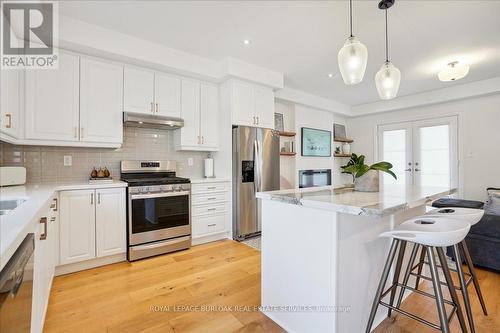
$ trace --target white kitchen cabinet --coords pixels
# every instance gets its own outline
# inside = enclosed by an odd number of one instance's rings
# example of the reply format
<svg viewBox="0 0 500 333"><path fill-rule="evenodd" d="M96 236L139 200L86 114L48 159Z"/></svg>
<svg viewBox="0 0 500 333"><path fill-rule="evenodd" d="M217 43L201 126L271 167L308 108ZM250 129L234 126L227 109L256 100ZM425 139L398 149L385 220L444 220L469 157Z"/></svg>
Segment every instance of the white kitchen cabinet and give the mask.
<svg viewBox="0 0 500 333"><path fill-rule="evenodd" d="M183 79L181 93L181 117L184 121L184 126L180 129L176 130L175 139L175 145L177 150L214 151L218 150L218 118L219 113L218 106L218 87L213 84L190 79Z"/></svg>
<svg viewBox="0 0 500 333"><path fill-rule="evenodd" d="M124 188L110 188L106 189L96 189L97 200L96 211L96 256L101 257L126 252L126 215L125 192Z"/></svg>
<svg viewBox="0 0 500 333"><path fill-rule="evenodd" d="M57 230L57 211L51 208L47 207L39 214L39 220L36 226L35 233L35 245L33 285L32 309L31 332L39 333L43 331L43 326L47 309L51 286L54 275L54 270L57 259L57 241L58 237Z"/></svg>
<svg viewBox="0 0 500 333"><path fill-rule="evenodd" d="M119 65L83 57L81 58L80 81L80 140L87 142L97 142L122 143L123 139L122 113L123 107L123 67Z"/></svg>
<svg viewBox="0 0 500 333"><path fill-rule="evenodd" d="M200 244L228 237L228 230L230 222L230 183L221 181L205 182L192 184L192 240L193 244Z"/></svg>
<svg viewBox="0 0 500 333"><path fill-rule="evenodd" d="M75 190L73 191L61 191L60 196L60 264L67 264L89 259L95 258L95 216L95 190Z"/></svg>
<svg viewBox="0 0 500 333"><path fill-rule="evenodd" d="M65 191L61 191L60 196L60 264L68 264L110 255L126 252L126 197L124 188L105 188L107 189Z"/></svg>
<svg viewBox="0 0 500 333"><path fill-rule="evenodd" d="M173 75L136 68L125 67L124 72L124 104L123 111L129 112L167 116L172 117L179 118L181 111L181 79Z"/></svg>
<svg viewBox="0 0 500 333"><path fill-rule="evenodd" d="M155 110L157 115L180 118L181 110L181 79L177 77L168 74L156 72L155 75Z"/></svg>
<svg viewBox="0 0 500 333"><path fill-rule="evenodd" d="M268 128L274 129L274 91L270 88L264 87L249 83L236 80L232 80L227 83L225 89L229 89L230 106L232 115L232 122L234 125L238 125Z"/></svg>
<svg viewBox="0 0 500 333"><path fill-rule="evenodd" d="M1 116L0 121L0 132L14 138L18 138L21 134L21 78L24 73L20 70L3 70L0 76L0 112Z"/></svg>
<svg viewBox="0 0 500 333"><path fill-rule="evenodd" d="M25 93L25 104L26 131L25 135L27 139L31 139L59 141L79 141L79 56L70 53L59 51L58 69L50 70L30 70L26 71Z"/></svg>
<svg viewBox="0 0 500 333"><path fill-rule="evenodd" d="M154 72L148 70L128 67L124 67L124 107L122 111L129 112L149 114L153 114L154 110Z"/></svg>

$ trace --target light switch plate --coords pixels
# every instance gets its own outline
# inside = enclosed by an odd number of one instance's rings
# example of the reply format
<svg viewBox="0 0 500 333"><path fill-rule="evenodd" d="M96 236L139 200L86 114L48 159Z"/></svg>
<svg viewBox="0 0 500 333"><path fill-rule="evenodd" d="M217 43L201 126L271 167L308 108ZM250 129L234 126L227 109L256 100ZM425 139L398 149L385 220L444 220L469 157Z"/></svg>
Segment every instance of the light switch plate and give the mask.
<svg viewBox="0 0 500 333"><path fill-rule="evenodd" d="M193 157L192 159L191 157L187 159L188 165L189 166L193 166L194 164L194 162Z"/></svg>
<svg viewBox="0 0 500 333"><path fill-rule="evenodd" d="M64 166L72 166L72 156L70 155L64 155Z"/></svg>

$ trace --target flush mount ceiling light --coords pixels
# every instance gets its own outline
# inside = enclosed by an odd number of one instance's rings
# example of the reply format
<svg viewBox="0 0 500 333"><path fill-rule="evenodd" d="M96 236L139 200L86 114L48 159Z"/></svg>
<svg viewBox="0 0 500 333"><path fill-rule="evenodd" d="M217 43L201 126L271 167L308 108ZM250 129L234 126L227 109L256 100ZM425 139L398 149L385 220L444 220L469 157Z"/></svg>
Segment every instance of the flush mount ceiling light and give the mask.
<svg viewBox="0 0 500 333"><path fill-rule="evenodd" d="M459 64L459 61L455 61L448 64L447 67L438 73L438 77L440 81L445 81L443 82L459 80L463 78L468 74L469 70L469 66L464 64Z"/></svg>
<svg viewBox="0 0 500 333"><path fill-rule="evenodd" d="M329 73L328 75L327 73L328 78L333 78L334 74L333 73Z"/></svg>
<svg viewBox="0 0 500 333"><path fill-rule="evenodd" d="M378 4L378 8L385 11L385 34L386 58L385 62L377 73L376 72L375 81L376 85L379 96L381 99L386 100L392 99L396 97L399 89L401 78L401 74L400 70L396 67L389 61L388 42L388 33L387 14L387 10L394 4L395 0L383 0Z"/></svg>
<svg viewBox="0 0 500 333"><path fill-rule="evenodd" d="M350 85L356 84L362 81L366 68L368 56L368 52L366 46L360 42L357 38L353 36L352 27L352 0L349 0L350 33L350 37L348 37L344 45L340 50L338 54L338 63L341 74L345 84Z"/></svg>
<svg viewBox="0 0 500 333"><path fill-rule="evenodd" d="M243 43L245 46L249 46L251 44L251 40L247 39L246 38L243 42Z"/></svg>

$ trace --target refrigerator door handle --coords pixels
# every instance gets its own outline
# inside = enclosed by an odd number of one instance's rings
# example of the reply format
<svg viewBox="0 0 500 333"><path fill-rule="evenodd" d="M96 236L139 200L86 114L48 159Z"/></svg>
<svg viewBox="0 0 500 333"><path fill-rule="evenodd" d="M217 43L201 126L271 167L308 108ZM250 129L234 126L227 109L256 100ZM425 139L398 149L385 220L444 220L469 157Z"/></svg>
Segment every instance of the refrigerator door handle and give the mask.
<svg viewBox="0 0 500 333"><path fill-rule="evenodd" d="M262 157L261 142L257 141L257 149L258 147L257 153L258 159L257 163L258 179L258 192L262 191L262 171L263 173L262 166Z"/></svg>
<svg viewBox="0 0 500 333"><path fill-rule="evenodd" d="M258 150L258 142L256 139L254 142L254 148L253 152L254 158L254 192L257 193L258 191L258 181L259 177L258 162L258 155L259 157Z"/></svg>

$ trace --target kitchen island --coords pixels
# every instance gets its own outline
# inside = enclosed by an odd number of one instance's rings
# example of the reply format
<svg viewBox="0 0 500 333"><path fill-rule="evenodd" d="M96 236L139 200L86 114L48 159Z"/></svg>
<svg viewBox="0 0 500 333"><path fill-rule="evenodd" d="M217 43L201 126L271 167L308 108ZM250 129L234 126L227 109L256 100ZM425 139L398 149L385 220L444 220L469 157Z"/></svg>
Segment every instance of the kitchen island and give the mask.
<svg viewBox="0 0 500 333"><path fill-rule="evenodd" d="M426 205L437 198L454 193L455 189L431 187L408 187L397 185L381 186L380 192L357 192L350 188L321 187L257 193L262 209L262 287L261 294L262 312L289 332L327 332L350 333L364 331L373 299L390 245L390 239L378 237L380 233L392 229L405 220L425 213ZM387 309L380 307L375 320L374 328L387 316Z"/></svg>

